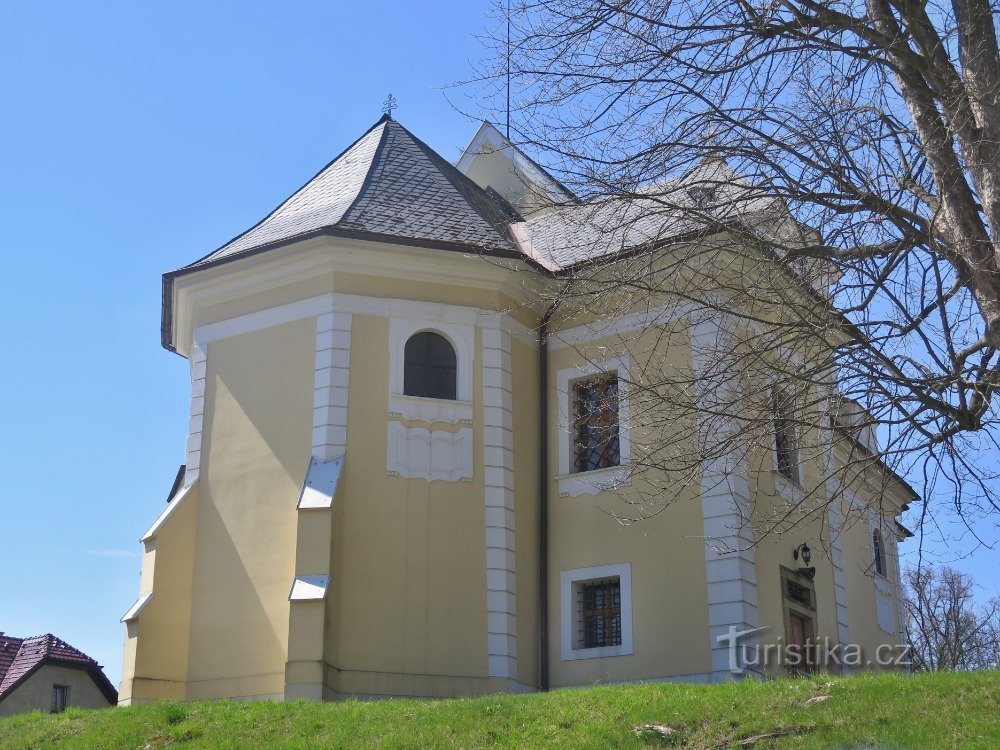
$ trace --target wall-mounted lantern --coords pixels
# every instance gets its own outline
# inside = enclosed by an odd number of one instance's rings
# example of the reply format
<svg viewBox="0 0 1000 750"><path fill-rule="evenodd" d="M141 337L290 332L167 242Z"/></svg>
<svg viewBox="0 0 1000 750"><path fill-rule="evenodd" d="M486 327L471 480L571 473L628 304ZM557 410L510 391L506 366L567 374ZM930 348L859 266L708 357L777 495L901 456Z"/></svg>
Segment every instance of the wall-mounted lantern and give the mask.
<svg viewBox="0 0 1000 750"><path fill-rule="evenodd" d="M807 543L803 542L793 549L793 559L797 561L801 558L801 560L804 566L797 569L798 573L811 581L814 580L816 571L815 567L809 566L811 559L811 551Z"/></svg>

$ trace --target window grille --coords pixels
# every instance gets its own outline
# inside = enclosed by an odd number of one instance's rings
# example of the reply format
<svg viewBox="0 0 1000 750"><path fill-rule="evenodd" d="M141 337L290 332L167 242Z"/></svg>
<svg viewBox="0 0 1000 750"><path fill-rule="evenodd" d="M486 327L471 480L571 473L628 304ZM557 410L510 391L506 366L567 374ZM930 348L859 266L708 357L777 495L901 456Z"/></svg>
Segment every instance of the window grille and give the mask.
<svg viewBox="0 0 1000 750"><path fill-rule="evenodd" d="M618 378L616 372L576 382L573 386L574 396L575 457L574 466L576 472L583 472L620 465Z"/></svg>
<svg viewBox="0 0 1000 750"><path fill-rule="evenodd" d="M810 589L786 577L786 597L807 607L812 607L812 593Z"/></svg>
<svg viewBox="0 0 1000 750"><path fill-rule="evenodd" d="M404 350L404 395L453 400L457 399L457 358L454 348L446 338L434 332L425 331L414 334L407 340Z"/></svg>
<svg viewBox="0 0 1000 750"><path fill-rule="evenodd" d="M790 399L776 390L773 397L773 405L775 440L775 455L778 472L783 476L793 481L798 481L797 472L796 441L794 425L791 415Z"/></svg>
<svg viewBox="0 0 1000 750"><path fill-rule="evenodd" d="M608 646L618 646L622 644L621 591L619 576L602 580L583 582L578 589L578 599L580 634L579 640L583 648L596 648Z"/></svg>

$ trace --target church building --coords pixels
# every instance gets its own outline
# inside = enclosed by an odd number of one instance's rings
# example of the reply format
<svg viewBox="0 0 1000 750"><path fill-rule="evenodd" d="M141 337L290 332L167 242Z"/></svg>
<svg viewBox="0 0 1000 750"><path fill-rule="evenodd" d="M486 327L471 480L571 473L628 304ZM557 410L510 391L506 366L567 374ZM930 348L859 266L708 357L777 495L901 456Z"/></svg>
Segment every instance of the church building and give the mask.
<svg viewBox="0 0 1000 750"><path fill-rule="evenodd" d="M896 518L915 497L908 485L879 464L876 480L856 482L784 534L757 535L756 508L800 501L840 482L831 433L852 429L849 419L805 435L774 419L773 451L764 470L750 460L705 460L676 500L650 519L623 525L616 511L623 495L647 480L632 472L650 431L639 429L642 359L652 355L711 384L704 351L727 348L725 324L641 301L621 305L614 312L553 309L548 291L582 263L601 264L602 251L572 219L586 204L486 122L453 165L387 115L256 225L210 254L163 277L162 346L189 360L191 393L186 459L164 510L145 533L139 596L121 620L127 626L119 703L216 698L329 700L353 696L461 696L532 691L605 682L679 680L704 683L789 671L787 666L751 663L732 646L734 634L750 631L759 643L859 645L868 653L902 643L897 543L909 535ZM861 430L848 442L874 451L872 430ZM852 669L826 661L801 668Z"/></svg>

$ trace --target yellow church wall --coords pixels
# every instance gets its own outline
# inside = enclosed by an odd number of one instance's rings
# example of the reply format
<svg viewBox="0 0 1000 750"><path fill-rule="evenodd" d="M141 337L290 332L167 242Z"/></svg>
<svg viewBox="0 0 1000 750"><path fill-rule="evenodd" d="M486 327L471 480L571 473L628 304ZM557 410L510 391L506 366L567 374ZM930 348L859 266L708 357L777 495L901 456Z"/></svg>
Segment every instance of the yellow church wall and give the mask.
<svg viewBox="0 0 1000 750"><path fill-rule="evenodd" d="M780 568L796 569L805 566L801 559L795 560L791 551L804 541L812 550L811 566L817 568L814 580L816 637L834 646L840 640L835 582L834 539L828 504L834 502L843 520L837 539L841 548L850 643L860 646L866 655L874 655L880 644L898 644L896 567L890 557L890 586L895 633L885 633L877 625L870 534L867 517L883 504L876 493L863 493L859 500L871 508L850 507L839 495L830 500L825 480L826 462L831 460L830 448L823 445L824 436L815 428L798 436L801 483L787 482L775 469L770 435L750 453L753 525L757 542L755 549L760 625L765 628L758 640L762 643L788 642ZM870 472L852 472L851 488L875 476ZM884 488L887 493L903 491L897 480ZM771 667L768 672L776 676L787 674L786 669ZM884 499L887 508L900 501ZM807 421L818 424L823 420L817 416ZM834 464L840 451L834 451Z"/></svg>
<svg viewBox="0 0 1000 750"><path fill-rule="evenodd" d="M184 700L187 675L195 543L200 486L196 484L182 500L173 500L180 503L157 530L154 537L145 542L140 587L143 592L154 591L154 595L136 621L127 624L125 658L122 671L123 678L119 693L119 703L127 703L158 699Z"/></svg>
<svg viewBox="0 0 1000 750"><path fill-rule="evenodd" d="M484 463L483 330L475 329L472 425L403 420L409 426L473 430L472 481L409 479L387 473L389 414L389 318L356 313L352 317L346 460L332 511L317 513L331 528L303 526L295 506L311 453L316 321L313 317L209 342L199 495L162 530L148 563L179 572L168 582L157 575L155 596L131 631L140 635L127 641L125 674L136 673L129 697L281 697L287 683L324 684L324 696L479 694L536 685L539 671L538 594L538 357L536 347L515 338L511 341L514 453L517 683L489 677ZM549 357L549 667L552 686L677 677L699 678L712 671L704 532L699 479L689 477L668 506L652 518L627 526L610 515L636 511L613 492L560 497L560 445L557 372L628 353L635 365L656 358L653 369L691 373L687 320L633 334L588 342L577 349L553 342ZM327 270L196 310L196 325L207 325L330 293L513 311L513 317L533 329L539 309L519 304L484 278L453 284L454 269L438 284L433 272L453 264L490 262L446 252L421 250L428 260L414 279L398 279L339 269ZM633 654L562 660L561 571L626 562L632 567ZM768 640L785 636L779 566L794 567L790 549L803 540L814 548L819 635L837 636L832 563L822 554L827 542L822 516L812 515L785 537L764 537L756 551L758 612ZM751 478L755 527L763 529L787 501L776 493L770 452L756 454ZM325 602L293 604L312 614L289 621L288 593L294 573L328 567L332 578ZM632 440L654 442L679 424L635 408ZM578 309L556 317L552 329L576 328L601 313ZM638 475L623 494L654 493L653 478ZM874 592L850 615L874 625ZM804 485L820 487L822 465L814 459L805 474ZM183 619L194 621L189 643ZM332 243L322 251L335 256L340 250ZM357 259L356 249L347 248L343 257Z"/></svg>
<svg viewBox="0 0 1000 750"><path fill-rule="evenodd" d="M192 595L192 630L188 663L187 698L279 696L283 694L288 630L288 595L294 571L296 504L311 453L312 399L315 362L315 320L308 319L211 342L208 349L203 441L195 556L197 569Z"/></svg>
<svg viewBox="0 0 1000 750"><path fill-rule="evenodd" d="M481 335L477 330L474 369L474 473L472 481L429 481L387 475L387 404L389 365L388 319L355 314L352 321L347 453L335 510L329 619L337 625L327 630L326 656L338 671L334 688L338 693L434 695L458 694L472 680L486 680L486 595L484 486L482 472ZM437 429L454 429L461 426L436 424Z"/></svg>
<svg viewBox="0 0 1000 750"><path fill-rule="evenodd" d="M550 483L549 639L551 683L553 687L671 677L695 677L711 671L709 647L708 605L700 487L693 485L681 488L670 504L653 517L631 525L621 525L611 513L636 514L615 494L607 491L573 497L560 497L558 480ZM633 632L633 654L563 661L561 651L561 571L627 562L631 565ZM550 352L550 431L549 448L554 476L558 470L559 442L569 437L557 431L558 411L557 371L629 353L636 373L646 357L660 356L667 365L689 371L690 350L680 329L672 337L655 328L643 334L594 340L578 347L563 347ZM632 440L643 440L645 429L658 429L643 422L642 415L633 415L644 427L632 430ZM650 492L652 487L633 486L634 491ZM640 485L644 480L639 476L632 480Z"/></svg>
<svg viewBox="0 0 1000 750"><path fill-rule="evenodd" d="M898 615L899 611L898 584L899 567L892 540L886 535L886 555L888 566L888 575L885 579L889 584L894 633L882 631L878 624L876 605L876 575L874 571L871 531L866 519L861 518L857 510L845 509L847 517L843 534L843 543L846 562L845 567L848 613L852 641L862 646L865 658L871 661L870 669L897 668L894 664L880 665L877 658L880 646L894 654L900 653L895 647L900 644Z"/></svg>

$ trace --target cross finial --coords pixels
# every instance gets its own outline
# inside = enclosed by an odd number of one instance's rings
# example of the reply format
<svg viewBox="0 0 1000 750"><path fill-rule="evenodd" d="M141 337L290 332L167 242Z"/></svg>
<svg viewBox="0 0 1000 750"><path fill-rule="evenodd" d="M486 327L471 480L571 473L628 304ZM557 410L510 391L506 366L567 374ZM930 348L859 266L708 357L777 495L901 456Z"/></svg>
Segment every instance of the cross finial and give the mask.
<svg viewBox="0 0 1000 750"><path fill-rule="evenodd" d="M386 99L383 103L383 113L391 119L392 115L393 109L396 108L398 103L394 96L390 92Z"/></svg>

